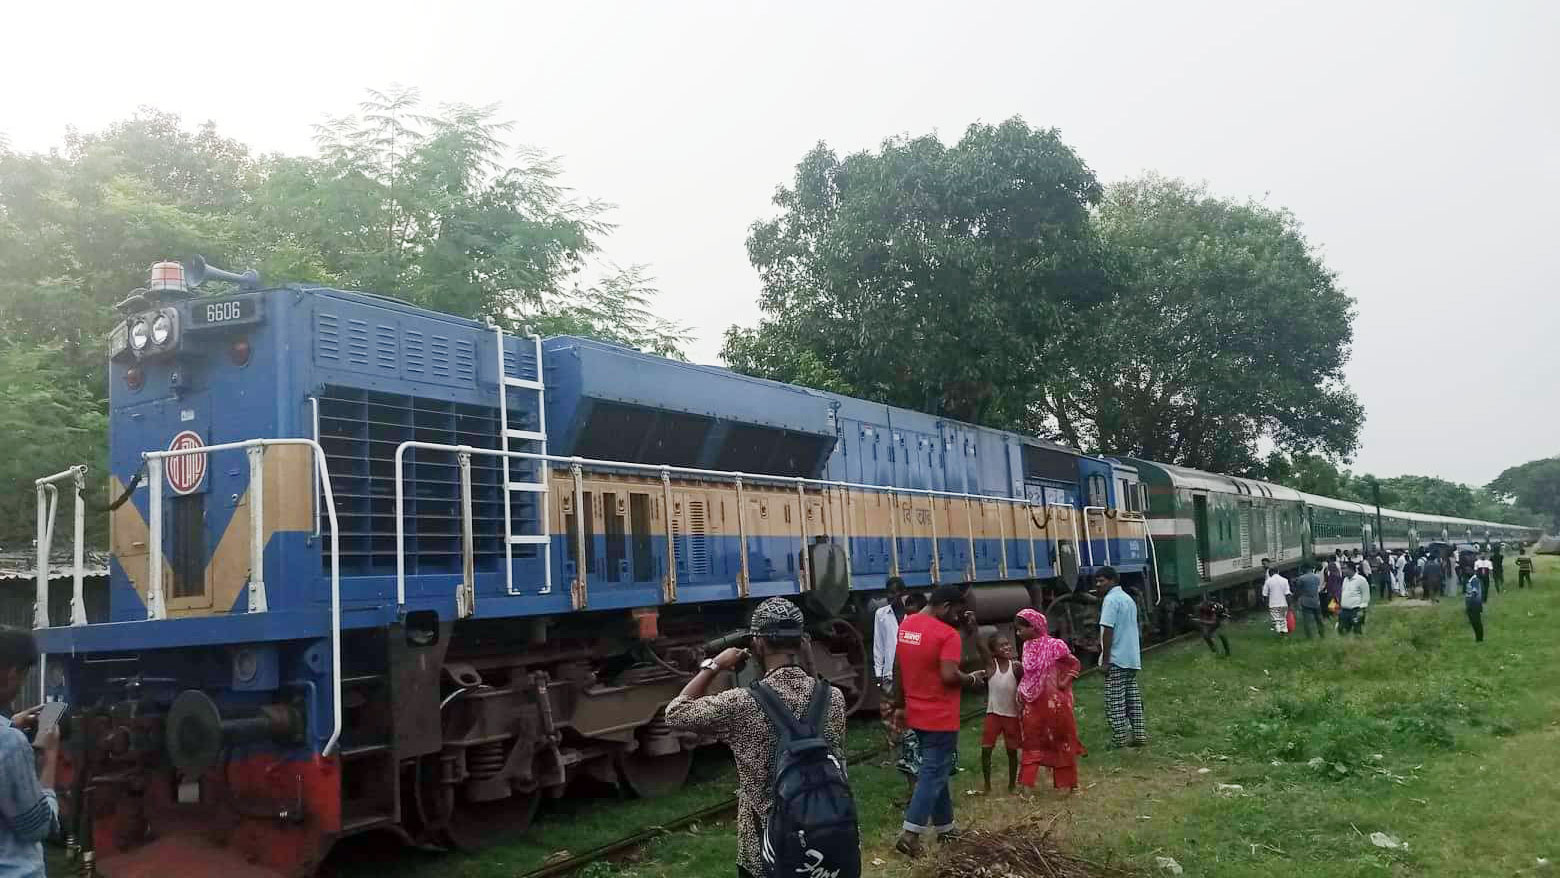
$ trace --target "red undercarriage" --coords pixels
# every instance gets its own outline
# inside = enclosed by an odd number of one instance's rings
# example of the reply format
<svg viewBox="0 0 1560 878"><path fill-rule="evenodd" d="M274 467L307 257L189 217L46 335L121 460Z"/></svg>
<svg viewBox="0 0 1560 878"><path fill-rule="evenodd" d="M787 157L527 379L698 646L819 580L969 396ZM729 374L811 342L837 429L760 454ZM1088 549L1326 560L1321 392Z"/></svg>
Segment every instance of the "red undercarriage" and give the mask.
<svg viewBox="0 0 1560 878"><path fill-rule="evenodd" d="M170 773L126 774L96 778L91 796L95 858L100 873L108 878L157 878L210 875L231 878L305 878L316 871L341 827L339 763L334 759L284 759L270 754L234 759L203 777L198 802L182 804Z"/></svg>

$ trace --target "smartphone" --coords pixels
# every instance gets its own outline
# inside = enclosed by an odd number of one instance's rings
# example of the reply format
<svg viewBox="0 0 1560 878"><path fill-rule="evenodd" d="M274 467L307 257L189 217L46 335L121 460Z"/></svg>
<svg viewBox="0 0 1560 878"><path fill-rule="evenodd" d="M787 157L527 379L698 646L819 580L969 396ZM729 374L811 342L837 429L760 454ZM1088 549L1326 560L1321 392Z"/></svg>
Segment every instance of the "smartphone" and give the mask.
<svg viewBox="0 0 1560 878"><path fill-rule="evenodd" d="M41 739L48 730L56 726L68 708L66 702L45 702L38 715L36 730L33 737L35 742Z"/></svg>

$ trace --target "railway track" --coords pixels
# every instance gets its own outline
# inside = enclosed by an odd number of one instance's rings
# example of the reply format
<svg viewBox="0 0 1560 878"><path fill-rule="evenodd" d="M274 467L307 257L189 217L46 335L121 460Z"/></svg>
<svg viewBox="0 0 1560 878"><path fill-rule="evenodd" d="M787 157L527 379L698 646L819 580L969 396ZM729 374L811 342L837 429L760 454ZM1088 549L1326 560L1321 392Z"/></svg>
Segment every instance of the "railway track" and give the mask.
<svg viewBox="0 0 1560 878"><path fill-rule="evenodd" d="M736 810L737 798L732 797L614 840L587 851L545 863L535 869L521 874L518 878L558 878L569 875L593 863L621 855L657 838L699 822L727 815ZM848 762L853 764L879 756L889 751L889 745L881 744L846 755ZM1196 632L1186 632L1144 647L1143 652L1152 652L1196 636ZM961 727L983 716L986 712L983 707L961 715ZM1082 676L1098 673L1097 666L1084 669Z"/></svg>

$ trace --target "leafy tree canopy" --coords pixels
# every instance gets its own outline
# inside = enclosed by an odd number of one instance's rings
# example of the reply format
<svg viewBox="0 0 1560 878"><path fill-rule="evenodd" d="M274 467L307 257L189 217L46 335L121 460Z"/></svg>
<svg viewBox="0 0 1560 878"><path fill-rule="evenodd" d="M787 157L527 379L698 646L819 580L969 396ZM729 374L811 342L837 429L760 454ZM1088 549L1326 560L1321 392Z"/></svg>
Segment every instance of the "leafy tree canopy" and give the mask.
<svg viewBox="0 0 1560 878"><path fill-rule="evenodd" d="M1343 383L1353 307L1287 211L1213 197L1201 188L1153 176L1104 188L1055 130L1035 129L1016 118L996 126L973 124L951 148L932 136L890 139L876 152L839 157L822 143L806 155L774 200L779 215L753 224L748 241L750 259L761 274L763 318L755 328L728 328L723 356L737 371L830 389L961 419L1049 436L1090 451L1124 453L1225 472L1260 472L1259 439L1268 438L1286 452L1348 455L1356 446L1362 407Z"/></svg>
<svg viewBox="0 0 1560 878"><path fill-rule="evenodd" d="M1102 297L1104 276L1088 219L1103 192L1093 173L1053 130L1034 129L1016 118L998 125L971 124L958 144L947 146L934 136L889 139L877 153L861 152L842 158L822 143L802 158L792 183L773 196L780 215L753 224L746 245L760 276L763 319L755 330L728 329L723 356L737 371L831 389L970 421L1017 426L1023 419L1034 387L1059 370L1079 314Z"/></svg>
<svg viewBox="0 0 1560 878"><path fill-rule="evenodd" d="M519 328L577 332L677 357L687 330L654 317L649 306L656 291L642 266L609 271L596 283L585 280L609 226L604 203L578 200L558 182L558 166L536 150L507 146L510 126L497 120L495 107L446 106L426 111L414 89L371 91L356 114L328 120L317 128L318 156L257 155L208 123L190 131L172 114L146 109L97 133L68 132L61 146L45 153L17 153L0 141L0 326L0 403L5 406L0 432L20 450L0 465L0 486L10 505L0 504L0 541L14 545L31 539L32 479L74 461L99 461L105 439L105 339L116 318L113 305L146 281L147 267L155 261L201 253L225 268L256 268L269 281L314 283L390 294L438 310Z"/></svg>
<svg viewBox="0 0 1560 878"><path fill-rule="evenodd" d="M1487 486L1487 490L1504 499L1514 500L1518 505L1536 511L1546 519L1545 524L1551 527L1560 528L1560 458L1544 458L1506 469Z"/></svg>
<svg viewBox="0 0 1560 878"><path fill-rule="evenodd" d="M1180 181L1152 176L1111 185L1094 222L1113 271L1109 298L1094 308L1065 376L1036 397L1039 410L1073 444L1222 472L1249 472L1259 470L1258 441L1265 436L1285 451L1346 456L1355 449L1363 410L1342 379L1351 336L1352 302L1305 239L1293 215L1255 203L1227 201Z"/></svg>

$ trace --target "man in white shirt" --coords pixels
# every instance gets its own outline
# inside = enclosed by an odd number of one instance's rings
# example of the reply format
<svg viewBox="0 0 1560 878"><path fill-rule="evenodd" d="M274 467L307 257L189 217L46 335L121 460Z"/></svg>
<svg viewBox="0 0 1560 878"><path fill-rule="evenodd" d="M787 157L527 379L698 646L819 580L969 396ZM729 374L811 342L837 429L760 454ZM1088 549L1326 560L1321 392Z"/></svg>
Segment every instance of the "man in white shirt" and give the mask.
<svg viewBox="0 0 1560 878"><path fill-rule="evenodd" d="M1404 572L1407 561L1406 555L1400 550L1394 549L1391 557L1392 575L1392 588L1394 593L1398 595L1406 595Z"/></svg>
<svg viewBox="0 0 1560 878"><path fill-rule="evenodd" d="M1266 598L1275 633L1282 635L1288 635L1287 617L1290 605L1291 590L1288 580L1280 574L1276 568L1270 567L1262 589L1262 595Z"/></svg>
<svg viewBox="0 0 1560 878"><path fill-rule="evenodd" d="M890 691L893 680L894 657L899 625L906 612L904 605L906 591L904 582L899 576L889 578L886 584L889 591L889 602L874 613L873 631L874 675L880 687L885 694Z"/></svg>
<svg viewBox="0 0 1560 878"><path fill-rule="evenodd" d="M1493 563L1485 553L1481 553L1474 563L1475 572L1479 578L1482 585L1482 601L1487 602L1489 584L1492 580Z"/></svg>
<svg viewBox="0 0 1560 878"><path fill-rule="evenodd" d="M1352 565L1345 565L1346 577L1341 590L1338 632L1342 635L1351 631L1359 635L1363 634L1364 617L1370 601L1370 590L1368 580Z"/></svg>

